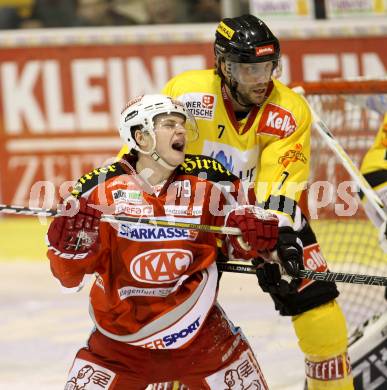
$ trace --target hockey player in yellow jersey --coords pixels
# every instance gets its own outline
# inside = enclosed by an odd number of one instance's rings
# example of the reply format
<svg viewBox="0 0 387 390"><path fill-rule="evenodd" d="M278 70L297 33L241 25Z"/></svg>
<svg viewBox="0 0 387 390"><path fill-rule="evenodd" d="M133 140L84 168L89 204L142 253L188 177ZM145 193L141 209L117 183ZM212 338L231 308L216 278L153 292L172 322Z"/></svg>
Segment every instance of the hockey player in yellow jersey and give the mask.
<svg viewBox="0 0 387 390"><path fill-rule="evenodd" d="M372 147L369 149L364 158L361 167L361 171L369 183L374 189L376 191L386 207L387 207L387 113L385 113L384 118L378 132ZM365 209L369 218L373 221L376 226L380 226L380 231L379 238L380 244L385 253L387 253L387 231L386 222L383 222L379 216L373 209L365 199Z"/></svg>
<svg viewBox="0 0 387 390"><path fill-rule="evenodd" d="M380 306L379 313L375 313L359 328L355 332L355 336L349 348L352 360L354 383L356 390L367 390L371 388L377 390L386 388L387 379L383 375L379 375L379 362L377 359L370 362L368 359L370 355L375 356L383 356L387 347L387 335L384 330L387 326L387 312ZM366 179L376 192L384 205L384 209L387 210L387 99L382 95L371 95L365 98L365 106L369 109L380 114L383 119L373 144L364 157L361 166L361 171ZM366 213L369 218L375 226L379 228L379 242L382 250L387 254L387 236L386 223L368 199L361 194L362 199ZM384 294L387 300L387 287Z"/></svg>
<svg viewBox="0 0 387 390"><path fill-rule="evenodd" d="M304 248L304 267L320 271L328 270L325 261L316 261L312 253L318 253L320 249L315 236L297 204L309 175L311 115L307 106L298 95L273 77L280 71L280 45L278 40L261 20L251 15L244 15L239 17L222 19L216 31L215 48L216 69L193 71L186 72L171 79L164 88L163 93L181 100L196 118L199 130L199 138L189 146L189 153L207 155L215 158L254 189L254 201L275 212L280 220L280 240L288 240L292 229L296 230ZM266 263L256 272L262 290L270 294L280 315L290 316L301 348L305 355L306 376L309 390L353 390L350 362L347 355L347 332L345 320L341 310L335 299L339 295L334 283L293 280L289 283L282 277L277 264ZM324 259L319 252L319 259Z"/></svg>

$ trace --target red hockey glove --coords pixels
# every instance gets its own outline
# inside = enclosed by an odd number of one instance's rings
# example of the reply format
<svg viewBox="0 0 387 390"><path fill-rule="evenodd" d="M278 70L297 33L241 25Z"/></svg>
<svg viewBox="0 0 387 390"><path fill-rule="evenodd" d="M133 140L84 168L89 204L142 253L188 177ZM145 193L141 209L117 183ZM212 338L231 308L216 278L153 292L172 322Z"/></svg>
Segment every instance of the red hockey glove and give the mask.
<svg viewBox="0 0 387 390"><path fill-rule="evenodd" d="M93 207L88 206L85 199L80 198L79 203L79 209L77 213L71 213L71 216L59 216L55 218L50 225L48 230L47 237L49 244L59 257L71 259L83 259L98 252L100 242L99 237L99 227L101 212Z"/></svg>
<svg viewBox="0 0 387 390"><path fill-rule="evenodd" d="M278 218L272 213L259 207L251 206L241 206L229 213L226 219L226 226L233 227L237 227L242 231L242 236L229 235L229 240L234 250L234 257L240 257L244 259L249 259L259 256L259 253L264 251L271 250L275 247L278 237Z"/></svg>

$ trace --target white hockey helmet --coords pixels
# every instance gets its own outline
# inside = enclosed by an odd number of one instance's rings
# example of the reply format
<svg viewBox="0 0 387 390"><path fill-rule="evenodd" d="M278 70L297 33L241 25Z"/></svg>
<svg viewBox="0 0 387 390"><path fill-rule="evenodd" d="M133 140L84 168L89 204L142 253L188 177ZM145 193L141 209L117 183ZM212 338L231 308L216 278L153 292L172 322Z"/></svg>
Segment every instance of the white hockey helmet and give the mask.
<svg viewBox="0 0 387 390"><path fill-rule="evenodd" d="M185 124L184 126L186 130L187 142L192 142L198 138L198 131L195 119L180 101L175 100L168 96L160 94L149 94L140 96L133 99L128 102L121 114L119 129L120 135L123 140L128 146L129 150L133 149L145 154L152 154L155 152L156 144L154 129L154 119L157 115L164 114L171 114L173 113L182 115L185 119ZM148 152L143 151L138 145L133 137L136 130L149 133L153 140L153 148Z"/></svg>

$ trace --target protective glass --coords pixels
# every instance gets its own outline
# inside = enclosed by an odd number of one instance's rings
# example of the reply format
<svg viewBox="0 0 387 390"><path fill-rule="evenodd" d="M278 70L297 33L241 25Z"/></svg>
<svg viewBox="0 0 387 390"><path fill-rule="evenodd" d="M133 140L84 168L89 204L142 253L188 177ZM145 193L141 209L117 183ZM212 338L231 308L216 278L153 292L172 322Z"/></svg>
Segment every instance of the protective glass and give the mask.
<svg viewBox="0 0 387 390"><path fill-rule="evenodd" d="M165 113L157 115L153 118L154 126L154 131L156 131L160 128L166 129L175 132L185 128L186 142L193 142L197 140L199 135L198 130L197 124L195 118L187 111L186 113L187 117L183 117L185 116L180 113L174 112Z"/></svg>
<svg viewBox="0 0 387 390"><path fill-rule="evenodd" d="M226 70L230 77L239 83L244 84L252 84L267 83L270 79L272 74L273 68L273 62L269 61L256 63L240 63L228 61L226 59Z"/></svg>

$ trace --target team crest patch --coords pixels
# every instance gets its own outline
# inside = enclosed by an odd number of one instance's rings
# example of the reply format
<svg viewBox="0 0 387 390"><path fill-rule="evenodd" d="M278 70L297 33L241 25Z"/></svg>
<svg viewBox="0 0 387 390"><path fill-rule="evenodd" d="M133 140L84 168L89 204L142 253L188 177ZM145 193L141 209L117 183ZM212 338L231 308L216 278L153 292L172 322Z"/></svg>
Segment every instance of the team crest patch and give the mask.
<svg viewBox="0 0 387 390"><path fill-rule="evenodd" d="M66 384L64 390L97 390L110 389L115 379L116 375L114 372L96 364L82 359L76 358L74 362L73 366L69 374L67 383Z"/></svg>
<svg viewBox="0 0 387 390"><path fill-rule="evenodd" d="M245 351L239 358L239 359L228 366L205 379L211 390L217 390L221 389L228 390L267 390L268 388L258 364L253 356L249 351Z"/></svg>
<svg viewBox="0 0 387 390"><path fill-rule="evenodd" d="M246 180L250 182L254 182L256 175L257 156L260 154L257 146L253 145L249 148L242 150L235 148L230 145L206 140L203 145L202 154L213 158L222 164L226 168L242 180Z"/></svg>
<svg viewBox="0 0 387 390"><path fill-rule="evenodd" d="M198 93L189 93L191 94L186 94L179 97L179 100L181 100L190 113L197 119L213 120L216 107L217 100L217 96L212 94Z"/></svg>

